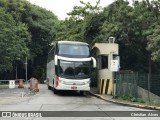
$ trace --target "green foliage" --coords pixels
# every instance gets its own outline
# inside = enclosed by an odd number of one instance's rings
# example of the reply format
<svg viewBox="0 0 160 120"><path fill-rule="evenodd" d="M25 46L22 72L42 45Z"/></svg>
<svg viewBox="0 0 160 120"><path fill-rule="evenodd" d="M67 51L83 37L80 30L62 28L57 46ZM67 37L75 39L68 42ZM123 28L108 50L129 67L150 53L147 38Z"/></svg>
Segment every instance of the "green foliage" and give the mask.
<svg viewBox="0 0 160 120"><path fill-rule="evenodd" d="M51 12L38 6L30 4L27 0L0 0L0 27L0 53L1 57L0 64L0 72L10 70L12 69L13 61L24 61L26 53L30 59L32 66L31 71L35 71L31 74L38 74L41 79L42 71L46 71L45 70L47 55L52 43L59 40L64 40L83 41L88 43L92 45L97 42L107 42L108 38L112 36L116 37L116 41L119 45L119 50L121 61L121 66L123 70L128 69L139 71L143 71L148 72L148 68L150 61L150 55L152 59L152 66L157 66L155 70L158 70L159 68L156 63L160 62L160 11L160 0L154 1L145 0L138 2L140 1L135 1L131 6L128 1L124 0L116 0L111 4L102 9L101 5L99 7L100 0L97 0L95 5L92 5L88 2L80 1L83 6L75 6L67 15L71 16L63 21L58 20L56 16Z"/></svg>
<svg viewBox="0 0 160 120"><path fill-rule="evenodd" d="M30 68L30 71L34 71L35 74L39 71L35 72L38 65L39 66L45 71L48 52L48 51L53 40L55 40L58 31L61 30L59 21L55 15L53 13L35 5L30 4L28 1L24 0L1 0L0 3L0 8L2 8L1 12L0 21L1 26L0 35L0 40L2 44L0 46L5 48L1 49L1 50L0 54L4 60L0 61L2 67L0 67L0 71L5 72L3 71L11 70L14 63L13 61L18 60L22 61L24 64L24 60L27 53L29 55L28 56L32 62L32 68ZM4 43L6 46L4 47Z"/></svg>
<svg viewBox="0 0 160 120"><path fill-rule="evenodd" d="M28 43L31 39L31 37L28 31L27 31L28 29L26 25L20 22L16 22L10 14L4 12L4 9L0 9L0 28L0 53L1 57L0 62L0 72L3 71L11 70L12 68L12 62L15 60L19 60L23 58L26 54L28 52L27 45L27 41Z"/></svg>
<svg viewBox="0 0 160 120"><path fill-rule="evenodd" d="M96 1L96 5L94 5L94 6L89 3L90 2L85 3L84 1L80 0L80 4L81 2L82 6L74 6L72 11L67 14L72 17L69 17L73 19L76 21L85 20L83 19L91 14L99 13L99 12L102 8L99 6L100 0Z"/></svg>
<svg viewBox="0 0 160 120"><path fill-rule="evenodd" d="M51 12L37 6L28 6L27 10L25 11L21 17L22 17L22 21L26 23L28 25L30 33L31 33L32 37L32 41L30 45L30 46L32 57L45 54L43 53L46 52L47 52L50 44L55 38L56 36L56 34L59 28L59 23L57 17Z"/></svg>
<svg viewBox="0 0 160 120"><path fill-rule="evenodd" d="M151 56L153 61L160 61L160 25L159 25L155 26L155 28L153 30L153 34L148 36L148 44L147 49L151 52Z"/></svg>
<svg viewBox="0 0 160 120"><path fill-rule="evenodd" d="M146 102L141 98L137 98L137 102L144 103Z"/></svg>
<svg viewBox="0 0 160 120"><path fill-rule="evenodd" d="M35 71L31 74L35 75L35 73L39 73L40 77L39 75L38 78L41 78L40 71L36 68L42 67L43 71L45 71L46 67L48 52L50 50L52 41L54 41L56 40L57 32L62 29L60 29L60 23L56 16L51 12L41 8L37 6L31 6L30 9L30 11L26 11L24 14L26 15L22 18L23 22L24 22L28 25L30 33L31 33L32 37L32 41L29 45L29 48L31 52L31 56L33 64L33 71ZM43 74L42 70L41 69L41 74Z"/></svg>
<svg viewBox="0 0 160 120"><path fill-rule="evenodd" d="M81 30L82 32L81 28L82 29L81 27L83 23L80 19L80 21L76 21L71 18L70 19L66 19L64 23L62 25L64 26L62 31L57 35L57 40L63 40L78 41L82 41L82 35Z"/></svg>
<svg viewBox="0 0 160 120"><path fill-rule="evenodd" d="M100 25L101 27L105 19L103 15L101 14L92 14L88 16L87 16L84 21L83 32L83 40L87 42L92 45L96 42L99 42L105 40L103 39L98 39L101 37L100 34L100 29L101 31ZM98 36L99 38L96 37Z"/></svg>
<svg viewBox="0 0 160 120"><path fill-rule="evenodd" d="M44 81L44 74L45 72L43 67L41 66L36 66L33 72L33 76L37 78L37 79L42 81L43 79Z"/></svg>
<svg viewBox="0 0 160 120"><path fill-rule="evenodd" d="M97 75L98 71L99 70L92 68L91 72L92 70L91 75L91 81L90 86L93 87L97 87L97 85L98 81L97 83L98 77L98 73Z"/></svg>
<svg viewBox="0 0 160 120"><path fill-rule="evenodd" d="M85 33L86 25L86 21L89 21L86 19L90 19L90 16L94 14L98 14L101 9L101 7L99 7L99 4L100 0L98 0L94 6L92 5L88 2L86 3L82 1L80 1L83 6L75 6L72 11L67 14L71 17L64 19L66 20L62 22L62 26L63 28L59 34L58 33L57 40L66 40L81 41L88 42L88 40L86 40L84 35Z"/></svg>
<svg viewBox="0 0 160 120"><path fill-rule="evenodd" d="M133 102L145 103L145 101L141 98L137 98L130 96L128 96L124 95L126 96L117 97L119 100L119 98L125 100L127 100Z"/></svg>
<svg viewBox="0 0 160 120"><path fill-rule="evenodd" d="M160 61L159 58L160 54L159 53L160 49L159 48L159 34L158 27L160 23L159 17L160 15L159 11L160 7L160 1L153 1L149 2L148 0L144 0L141 2L137 2L139 1L134 2L132 6L130 6L128 1L121 0L117 0L108 6L105 7L102 12L91 14L91 13L84 18L84 22L83 26L81 26L83 32L82 36L83 40L93 45L96 42L107 42L109 37L112 36L116 37L116 41L120 46L119 51L121 59L121 69L131 69L137 71L141 71L148 72L148 68L150 59L150 53L152 57L152 60L157 62Z"/></svg>
<svg viewBox="0 0 160 120"><path fill-rule="evenodd" d="M129 99L133 102L137 102L137 99L133 97Z"/></svg>
<svg viewBox="0 0 160 120"><path fill-rule="evenodd" d="M147 101L146 104L153 105L159 107L160 107L160 101L156 101L152 100L154 101Z"/></svg>

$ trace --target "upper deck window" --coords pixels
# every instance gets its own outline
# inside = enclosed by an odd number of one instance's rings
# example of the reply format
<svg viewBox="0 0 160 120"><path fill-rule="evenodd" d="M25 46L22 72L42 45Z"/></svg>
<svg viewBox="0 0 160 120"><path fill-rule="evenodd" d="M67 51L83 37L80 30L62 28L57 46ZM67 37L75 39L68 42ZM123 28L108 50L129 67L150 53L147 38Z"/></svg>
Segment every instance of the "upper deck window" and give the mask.
<svg viewBox="0 0 160 120"><path fill-rule="evenodd" d="M90 55L90 51L88 46L87 45L79 44L59 44L58 47L58 51L59 49L58 54L61 56L68 57L79 58L83 58L91 56Z"/></svg>

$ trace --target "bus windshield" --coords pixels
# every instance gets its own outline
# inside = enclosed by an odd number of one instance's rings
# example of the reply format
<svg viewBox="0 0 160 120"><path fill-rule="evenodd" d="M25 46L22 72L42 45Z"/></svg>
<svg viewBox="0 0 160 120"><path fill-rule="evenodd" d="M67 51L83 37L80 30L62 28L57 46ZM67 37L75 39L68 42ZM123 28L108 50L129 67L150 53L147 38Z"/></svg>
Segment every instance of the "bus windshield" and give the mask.
<svg viewBox="0 0 160 120"><path fill-rule="evenodd" d="M59 44L58 46L59 50L58 54L61 56L67 57L78 58L85 58L90 56L90 51L88 46L87 45L79 44Z"/></svg>
<svg viewBox="0 0 160 120"><path fill-rule="evenodd" d="M83 62L78 61L77 63L77 61L75 62L69 61L59 60L59 65L58 69L59 67L58 71L59 71L58 73L60 77L63 77L73 79L82 79L89 78L90 76L90 62L87 61Z"/></svg>

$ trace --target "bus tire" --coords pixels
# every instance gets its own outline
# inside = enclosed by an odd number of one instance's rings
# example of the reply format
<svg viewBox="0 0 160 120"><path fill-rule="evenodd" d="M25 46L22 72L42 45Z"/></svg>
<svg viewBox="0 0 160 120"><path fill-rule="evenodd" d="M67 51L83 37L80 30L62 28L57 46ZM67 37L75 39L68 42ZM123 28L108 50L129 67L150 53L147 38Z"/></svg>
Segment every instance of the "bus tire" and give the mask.
<svg viewBox="0 0 160 120"><path fill-rule="evenodd" d="M54 88L53 90L54 94L57 94L58 92L59 91Z"/></svg>
<svg viewBox="0 0 160 120"><path fill-rule="evenodd" d="M51 86L48 85L48 90L51 90Z"/></svg>
<svg viewBox="0 0 160 120"><path fill-rule="evenodd" d="M81 96L84 95L84 91L80 91L80 94Z"/></svg>

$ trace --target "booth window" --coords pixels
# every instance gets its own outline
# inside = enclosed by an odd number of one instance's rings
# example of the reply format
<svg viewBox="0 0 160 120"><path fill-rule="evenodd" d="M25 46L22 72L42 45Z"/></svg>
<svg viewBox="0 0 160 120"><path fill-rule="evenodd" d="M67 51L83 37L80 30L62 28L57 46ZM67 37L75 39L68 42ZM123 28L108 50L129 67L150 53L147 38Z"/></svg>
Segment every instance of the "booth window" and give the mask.
<svg viewBox="0 0 160 120"><path fill-rule="evenodd" d="M98 62L99 60L98 64L98 68L101 69L107 69L108 67L108 56L106 55L100 55L98 58Z"/></svg>

